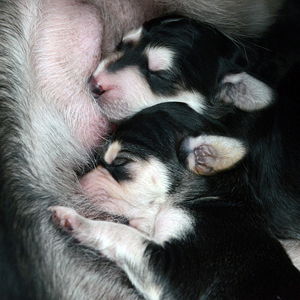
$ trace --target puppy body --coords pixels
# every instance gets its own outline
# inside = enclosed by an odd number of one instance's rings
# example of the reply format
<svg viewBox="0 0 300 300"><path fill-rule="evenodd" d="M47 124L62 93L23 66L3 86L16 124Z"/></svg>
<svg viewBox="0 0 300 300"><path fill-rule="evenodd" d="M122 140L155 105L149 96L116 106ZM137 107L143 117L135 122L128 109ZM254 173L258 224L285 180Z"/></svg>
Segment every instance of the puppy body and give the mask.
<svg viewBox="0 0 300 300"><path fill-rule="evenodd" d="M232 134L243 135L252 149L248 167L250 182L266 213L270 226L279 238L299 239L300 229L298 175L299 155L298 134L296 130L300 125L297 116L299 112L297 79L299 75L297 52L298 38L295 47L286 47L280 44L285 29L289 29L289 34L298 26L294 14L289 21L283 19L275 25L263 39L257 41L256 48L246 41L239 43L229 39L219 32L200 23L182 17L171 17L152 20L139 29L130 33L123 38L119 51L102 62L94 74L94 91L98 93L101 108L113 121L126 117L145 107L166 101L186 103L201 115L208 115L224 124ZM117 112L113 108L117 102L123 109ZM300 11L295 3L295 15ZM279 33L278 39L274 40L275 32ZM287 49L291 49L290 56ZM263 117L256 117L262 113Z"/></svg>
<svg viewBox="0 0 300 300"><path fill-rule="evenodd" d="M74 236L79 243L98 250L109 258L115 261L125 270L131 281L146 299L297 299L300 295L300 274L292 264L279 242L274 238L265 225L260 209L248 183L249 179L243 164L233 162L230 169L211 176L198 175L186 168L189 159L196 159L199 163L199 149L203 146L210 147L217 153L212 168L219 166L227 148L229 152L234 151L241 161L248 150L242 141L234 137L226 135L226 128L204 117L200 119L197 113L183 104L165 103L150 108L136 115L119 126L105 149L101 159L103 165L94 178L107 194L106 198L102 197L100 207L116 214L121 214L130 220L130 226L101 221L92 221L79 216L74 210L63 207L54 207L54 216L58 225ZM85 182L91 184L91 177ZM87 187L88 192L94 192Z"/></svg>
<svg viewBox="0 0 300 300"><path fill-rule="evenodd" d="M221 41L223 52L211 55L213 59L203 66L205 77L193 84L192 75L182 71L179 81L172 67L175 55L170 49L142 46L142 53L128 51L132 45L137 49L141 41L141 32L135 31L124 37L122 52L136 55L126 55L125 64L123 59L110 57L100 65L94 76L96 82L90 85L103 101L102 109L113 121L135 112L136 103L150 100L150 104L167 101L179 101L183 99L198 112L213 118L207 123L203 121L206 129L210 122L221 125L216 133L242 139L251 151L243 161L247 168L247 172L240 166L227 172L210 177L197 177L197 191L191 188L193 182L189 176L186 181L175 178L169 183L167 172L161 177L142 175L147 184L141 189L134 185L130 177L132 170L120 172L113 171L114 167L124 165L124 159L117 156L123 145L115 144L114 149L106 158L106 166L112 176L101 176L114 187L114 193L110 195L109 185L103 186L101 198L94 197L103 210L122 215L130 219L130 225L138 229L140 233L125 225L101 222L97 223L82 219L72 211L56 208L56 217L62 227L73 234L83 244L99 250L120 265L140 292L148 299L194 299L202 296L208 299L224 299L225 294L230 299L299 299L299 274L291 265L282 248L269 232L269 228L279 238L299 238L299 207L297 182L299 146L297 142L298 112L296 79L299 69L297 65L287 74L285 79L265 73L265 65L254 73L275 85L279 96L277 100L269 87L251 75L257 64L250 65L243 51L235 51L232 43L220 36L213 42ZM161 152L167 156L172 152L166 145L172 144L172 139L152 146L151 133L160 136L162 128L170 128L165 124L158 130L152 129L161 122L155 120L150 127L138 125L143 137L124 133L124 140L129 141L130 149L144 149L136 154L142 162L152 150L156 157ZM181 115L176 121L181 120L178 132L182 132L186 122L197 127L194 137L205 130L189 118ZM204 169L201 159L188 167L193 171L202 172L212 168L207 162L207 154L204 158ZM147 195L156 195L146 201L138 202L147 190L149 182L159 182ZM162 166L170 164L164 159L148 163L164 174ZM121 100L122 111L114 114L111 100ZM133 87L144 87L133 90L137 100L131 107L129 77ZM177 111L168 106L169 117L164 116L170 123ZM194 266L196 261L199 268L182 270L181 265ZM172 175L178 174L178 166L171 163ZM105 86L105 79L116 84L113 88ZM236 55L227 59L225 50ZM87 180L89 187L96 188L92 180ZM148 101L136 110L150 105ZM219 232L217 242L212 236ZM116 179L120 182L121 188L117 188ZM251 96L259 89L263 92ZM189 61L187 54L182 61ZM142 169L143 164L138 169L139 176ZM255 292L248 286L256 286ZM194 150L193 154L196 158L198 152ZM189 187L181 190L177 186ZM245 86L250 93L244 93ZM244 101L249 95L251 101ZM103 189L107 195L103 199ZM204 194L198 195L201 188ZM210 31L205 40L212 35ZM188 67L184 71L194 70Z"/></svg>

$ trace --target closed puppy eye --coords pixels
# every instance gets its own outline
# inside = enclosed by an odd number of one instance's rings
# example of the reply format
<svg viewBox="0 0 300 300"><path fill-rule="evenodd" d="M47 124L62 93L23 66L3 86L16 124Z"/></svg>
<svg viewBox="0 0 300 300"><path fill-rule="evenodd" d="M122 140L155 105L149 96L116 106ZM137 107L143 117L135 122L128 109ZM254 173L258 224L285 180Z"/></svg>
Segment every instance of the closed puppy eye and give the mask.
<svg viewBox="0 0 300 300"><path fill-rule="evenodd" d="M156 70L151 70L148 66L148 77L152 77L150 76L154 77L155 76L157 78L162 79L166 79L166 72L159 70L160 71Z"/></svg>
<svg viewBox="0 0 300 300"><path fill-rule="evenodd" d="M122 167L126 165L131 162L132 162L132 160L128 158L124 157L116 157L112 163L111 165L114 167Z"/></svg>

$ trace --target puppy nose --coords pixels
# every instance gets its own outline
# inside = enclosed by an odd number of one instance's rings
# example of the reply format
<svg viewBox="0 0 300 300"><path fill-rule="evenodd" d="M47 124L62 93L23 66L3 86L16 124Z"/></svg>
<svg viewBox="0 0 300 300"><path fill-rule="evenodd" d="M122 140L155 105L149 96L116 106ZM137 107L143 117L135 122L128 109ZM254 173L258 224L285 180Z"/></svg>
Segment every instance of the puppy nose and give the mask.
<svg viewBox="0 0 300 300"><path fill-rule="evenodd" d="M98 83L93 76L92 76L89 81L89 88L90 90L93 94L95 98L99 98L104 92L105 94L105 91L101 85L99 84Z"/></svg>

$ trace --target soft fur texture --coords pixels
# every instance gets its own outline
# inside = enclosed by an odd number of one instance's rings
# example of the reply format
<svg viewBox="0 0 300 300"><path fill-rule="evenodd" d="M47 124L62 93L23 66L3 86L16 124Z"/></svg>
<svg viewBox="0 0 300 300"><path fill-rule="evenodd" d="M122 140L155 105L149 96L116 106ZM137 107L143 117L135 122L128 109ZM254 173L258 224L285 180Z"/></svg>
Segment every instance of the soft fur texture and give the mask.
<svg viewBox="0 0 300 300"><path fill-rule="evenodd" d="M111 119L125 117L133 113L135 109L166 101L175 102L180 101L185 102L202 115L207 115L230 128L233 132L243 132L249 134L247 138L251 152L248 163L249 181L264 209L270 226L278 238L290 238L299 239L300 209L298 182L298 170L299 153L297 128L299 127L297 115L299 111L297 82L299 71L297 52L292 48L279 47L280 39L275 42L269 38L274 36L273 30L277 30L280 38L285 26L286 22L280 22L263 38L256 41L262 44L250 44L248 39L243 45L238 45L220 33L208 27L185 18L173 17L156 19L145 24L143 29L125 36L119 51L102 62L94 74L96 83L101 87L100 106ZM132 94L130 81L123 78L123 74L139 83ZM116 112L111 108L116 102L124 109ZM297 29L300 25L291 21L290 26L294 24ZM110 78L115 78L110 87ZM145 92L147 102L143 102ZM159 55L154 54L159 49ZM123 79L118 82L118 76ZM123 92L118 94L114 90ZM296 37L295 42L299 42Z"/></svg>
<svg viewBox="0 0 300 300"><path fill-rule="evenodd" d="M217 30L205 24L186 18L175 16L173 17L158 18L145 23L142 27L128 33L118 46L117 51L101 62L94 73L90 83L91 88L99 104L101 110L111 121L117 121L149 106L162 102L185 102L199 113L205 111L208 105L212 105L220 100L230 104L235 101L239 108L246 111L255 111L268 106L274 98L273 91L268 85L275 86L282 75L279 71L275 77L273 73L274 68L288 69L289 65L282 62L276 57L277 53L253 42L265 44L262 40L253 40L233 41ZM264 66L260 65L263 60Z"/></svg>
<svg viewBox="0 0 300 300"><path fill-rule="evenodd" d="M243 163L231 164L229 170L222 172L223 161L231 154L235 157L240 151L239 147L233 147L239 140L222 135L227 129L199 115L183 104L168 103L158 105L139 113L119 126L103 152L100 161L105 170L100 167L95 172L93 185L104 190L108 197L99 199L98 205L103 209L129 219L129 224L138 230L126 225L102 221L93 221L82 217L71 209L59 206L53 208L56 224L74 237L78 243L96 249L123 268L134 285L145 298L150 300L169 299L252 299L285 299L296 300L300 294L300 273L292 264L280 243L269 230L258 201L249 183L247 168ZM200 156L205 159L207 153L198 154L189 158L190 153L195 153L203 146L213 148L216 154L211 158L219 167L217 175L209 176L199 175L192 171L188 171L185 165L189 159L206 164Z"/></svg>
<svg viewBox="0 0 300 300"><path fill-rule="evenodd" d="M294 243L282 241L286 248L291 251L291 257L298 266L299 254L298 243L300 230L299 225L299 211L298 167L299 155L297 127L299 127L297 115L299 113L297 80L299 75L299 69L296 52L291 48L291 57L279 56L287 53L275 47L270 50L252 47L248 51L248 56L229 39L205 26L179 17L155 19L141 29L135 30L124 37L119 51L102 62L94 74L96 83L101 87L100 104L110 118L114 119L116 115L109 106L116 100L125 109L118 112L124 117L134 113L130 109L136 109L138 103L140 108L164 101L176 102L182 100L201 114L202 119L205 115L226 128L226 133L245 140L250 152L244 162L248 176L244 183L251 191L251 195L261 207L267 226L278 239L295 239ZM209 157L216 155L208 146L198 151L208 154L200 159L198 164L193 162L188 167L200 174L214 173L218 170L207 164ZM92 174L85 178L85 184L95 201L101 201L96 188L101 190ZM223 44L222 51L212 51L201 46L202 54L198 49L200 44L207 45L209 40L212 45ZM131 98L130 79L137 83L134 94ZM259 42L274 47L267 36ZM276 92L266 84L252 76L262 78L276 89ZM226 186L231 184L218 176L216 177ZM143 103L143 96L147 90L147 102ZM195 95L191 103L188 93ZM247 198L246 188L240 188L241 194L244 190ZM123 90L120 94L113 93L116 90ZM257 54L262 54L263 62ZM111 77L113 86L109 86ZM113 162L114 156L109 157ZM292 168L285 168L291 164ZM180 59L185 55L185 60ZM123 79L118 82L118 77ZM180 39L184 35L186 39ZM114 213L120 213L119 209ZM198 152L193 155L197 157Z"/></svg>
<svg viewBox="0 0 300 300"><path fill-rule="evenodd" d="M275 21L283 1L279 0L235 1L194 1L190 0L180 1L91 0L87 1L63 0L0 0L0 7L0 158L1 224L0 262L1 271L0 293L2 299L92 299L110 300L115 299L137 300L141 298L129 282L123 271L113 263L73 244L52 225L51 214L46 208L55 205L65 205L74 207L94 217L107 217L87 206L78 181L78 174L85 173L85 167L91 168L93 164L92 153L101 146L110 127L106 117L102 115L88 88L88 82L102 58L112 51L123 35L132 29L139 27L146 21L169 12L202 18L210 24L232 37L258 35L263 32Z"/></svg>

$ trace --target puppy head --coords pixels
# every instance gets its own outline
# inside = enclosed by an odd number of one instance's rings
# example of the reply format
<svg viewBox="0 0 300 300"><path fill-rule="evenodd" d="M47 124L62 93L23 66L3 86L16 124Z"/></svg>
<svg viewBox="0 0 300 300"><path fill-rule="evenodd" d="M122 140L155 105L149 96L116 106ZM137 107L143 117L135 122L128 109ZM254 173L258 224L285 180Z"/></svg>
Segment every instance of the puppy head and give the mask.
<svg viewBox="0 0 300 300"><path fill-rule="evenodd" d="M102 166L108 171L107 176L111 177L111 182L114 184L109 187L109 192L113 198L120 198L133 205L156 203L162 202L167 194L170 184L170 175L165 165L161 160L150 153L146 145L133 144L129 141L122 141L115 138L107 146L102 159Z"/></svg>
<svg viewBox="0 0 300 300"><path fill-rule="evenodd" d="M116 199L122 200L128 203L133 207L139 207L152 204L156 205L165 201L171 186L179 175L180 171L183 167L176 163L177 159L176 146L182 137L182 123L178 125L176 119L186 121L187 115L190 121L188 125L197 127L199 117L195 111L180 103L164 103L157 106L151 107L120 123L114 133L101 150L98 161L101 166L86 174L81 180L81 185L90 197L93 202L101 204L101 201L116 203ZM174 171L179 166L179 171Z"/></svg>
<svg viewBox="0 0 300 300"><path fill-rule="evenodd" d="M243 110L250 111L260 109L267 106L272 101L272 93L267 86L243 71L243 67L238 67L237 61L246 61L244 50L239 47L228 38L216 30L186 18L177 17L155 19L147 23L142 27L132 31L125 35L116 52L109 56L100 63L90 82L90 87L99 102L100 109L109 119L116 121L129 116L147 107L163 102L184 102L199 113L204 111L211 97L217 96L218 100L224 103L230 103ZM234 75L226 75L230 72L234 72ZM244 66L248 63L240 63Z"/></svg>
<svg viewBox="0 0 300 300"><path fill-rule="evenodd" d="M232 167L246 155L246 149L242 142L234 138L225 137L220 134L212 134L212 128L194 111L184 104L164 103L147 109L120 124L109 141L103 149L100 161L110 179L110 183L104 185L113 198L122 198L126 201L136 205L140 203L163 203L170 194L182 194L182 189L190 190L194 186L199 193L205 192L206 186L205 180L194 175L210 175ZM190 137L198 133L198 138Z"/></svg>
<svg viewBox="0 0 300 300"><path fill-rule="evenodd" d="M167 22L159 21L153 22L130 32L124 36L116 52L109 56L100 63L93 76L90 82L90 86L93 93L99 102L100 107L103 113L110 119L114 121L122 119L135 113L145 108L163 102L186 102L194 109L199 112L203 110L204 106L204 99L202 93L195 89L187 86L183 76L181 75L182 69L180 62L191 51L193 35L193 26L187 31L188 22L187 19L179 18L181 19L171 19ZM179 33L174 26L182 29ZM182 40L182 36L185 36L185 40Z"/></svg>

